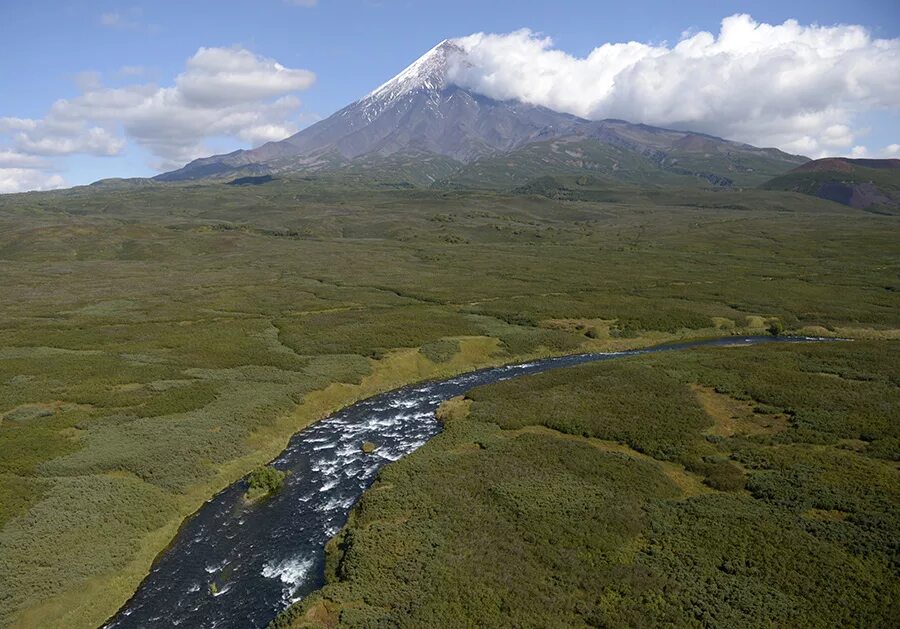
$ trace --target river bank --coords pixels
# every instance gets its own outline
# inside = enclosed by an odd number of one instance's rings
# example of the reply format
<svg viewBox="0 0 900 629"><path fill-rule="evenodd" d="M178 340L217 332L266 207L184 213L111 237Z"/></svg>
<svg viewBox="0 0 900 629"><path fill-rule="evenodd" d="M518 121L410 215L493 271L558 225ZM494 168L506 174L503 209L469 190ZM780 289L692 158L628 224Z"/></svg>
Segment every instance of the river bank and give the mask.
<svg viewBox="0 0 900 629"><path fill-rule="evenodd" d="M382 465L412 452L440 431L434 412L440 403L478 385L565 366L637 355L706 346L807 341L816 339L775 339L768 337L730 337L669 345L616 354L586 354L541 359L518 365L478 371L447 380L425 382L365 400L325 419L296 435L273 465L290 473L284 491L256 511L236 511L234 503L242 491L241 483L226 489L189 521L169 551L155 565L154 572L110 627L138 626L158 617L180 622L213 618L218 626L264 626L281 607L323 585L325 544L339 531L350 509ZM372 457L360 453L360 443L367 440L379 443L379 450ZM180 612L186 616L166 616Z"/></svg>

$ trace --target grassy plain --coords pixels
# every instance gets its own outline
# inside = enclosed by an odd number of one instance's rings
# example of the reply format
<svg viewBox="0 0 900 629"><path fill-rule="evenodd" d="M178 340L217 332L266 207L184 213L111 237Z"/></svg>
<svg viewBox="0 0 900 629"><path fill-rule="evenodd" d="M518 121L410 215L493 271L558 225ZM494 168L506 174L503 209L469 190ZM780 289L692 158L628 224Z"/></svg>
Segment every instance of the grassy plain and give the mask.
<svg viewBox="0 0 900 629"><path fill-rule="evenodd" d="M0 626L96 627L126 600L184 518L220 488L274 457L295 430L356 399L412 381L543 354L639 346L688 337L763 331L771 318L779 318L789 330L872 338L897 336L898 218L864 213L791 193L612 188L558 200L539 195L409 189L302 178L257 186L108 184L75 190L0 197ZM699 477L733 482L731 469L704 460L707 451L678 440L671 465L697 464ZM682 419L692 431L704 415L694 410ZM668 497L674 490L661 480L648 490ZM890 450L890 443L877 436L869 447ZM666 444L645 444L651 459Z"/></svg>

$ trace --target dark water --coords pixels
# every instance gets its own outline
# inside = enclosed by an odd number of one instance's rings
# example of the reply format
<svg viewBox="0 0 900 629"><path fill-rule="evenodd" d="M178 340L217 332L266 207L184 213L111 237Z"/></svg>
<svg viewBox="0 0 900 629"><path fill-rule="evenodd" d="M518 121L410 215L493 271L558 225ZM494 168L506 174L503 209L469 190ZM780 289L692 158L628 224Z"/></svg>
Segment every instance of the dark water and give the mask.
<svg viewBox="0 0 900 629"><path fill-rule="evenodd" d="M182 528L172 545L159 559L134 596L106 626L111 629L154 627L263 628L285 607L324 585L324 546L344 525L350 509L372 482L382 466L416 450L441 430L434 412L441 403L476 386L568 366L638 354L678 350L701 346L816 341L812 338L732 337L627 352L556 357L517 365L481 370L445 380L406 387L356 403L296 434L273 465L289 473L281 493L248 509L242 505L243 481L233 484L206 503ZM362 454L360 445L367 440L380 445L373 455Z"/></svg>

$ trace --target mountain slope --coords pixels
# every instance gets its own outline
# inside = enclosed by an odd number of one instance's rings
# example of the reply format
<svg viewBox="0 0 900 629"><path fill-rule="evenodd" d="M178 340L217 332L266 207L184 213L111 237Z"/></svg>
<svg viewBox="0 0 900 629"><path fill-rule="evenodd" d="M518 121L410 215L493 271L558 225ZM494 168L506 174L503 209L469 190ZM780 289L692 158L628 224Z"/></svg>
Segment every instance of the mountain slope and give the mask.
<svg viewBox="0 0 900 629"><path fill-rule="evenodd" d="M869 159L825 158L806 163L786 174L772 179L762 186L766 189L795 191L844 204L856 208L864 209L879 207L896 209L900 207L900 159Z"/></svg>
<svg viewBox="0 0 900 629"><path fill-rule="evenodd" d="M555 167L561 174L592 169L597 162L614 178L671 183L672 175L713 185L757 185L804 162L803 158L695 133L667 130L615 120L591 121L516 101L497 101L458 86L450 79L454 65L467 63L465 51L454 41L444 41L388 82L356 102L291 137L256 148L195 160L181 169L157 176L158 180L171 181L287 173L349 171L422 184L443 180L455 185L465 181L490 186L520 185L528 176L497 176L497 168L482 160L503 160L524 148L542 144L550 148L515 157L528 172ZM584 144L579 151L606 156L601 160L563 159L550 142L554 140ZM618 165L637 160L642 176L624 176ZM487 179L479 179L478 172L489 172ZM466 166L479 163L474 169Z"/></svg>
<svg viewBox="0 0 900 629"><path fill-rule="evenodd" d="M578 134L532 143L508 153L481 158L464 166L442 183L455 187L481 186L503 188L520 186L534 178L549 175L586 175L603 177L627 183L646 185L707 186L756 186L802 162L802 158L790 156L773 149L762 149L701 135L632 124L614 119L591 123Z"/></svg>

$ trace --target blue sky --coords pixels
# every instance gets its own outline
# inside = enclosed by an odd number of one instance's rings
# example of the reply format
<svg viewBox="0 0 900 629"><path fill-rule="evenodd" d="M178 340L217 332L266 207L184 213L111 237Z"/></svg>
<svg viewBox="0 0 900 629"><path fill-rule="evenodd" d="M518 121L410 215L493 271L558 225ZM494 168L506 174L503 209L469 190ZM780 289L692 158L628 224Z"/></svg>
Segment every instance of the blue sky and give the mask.
<svg viewBox="0 0 900 629"><path fill-rule="evenodd" d="M745 3L716 1L540 2L373 0L320 0L313 4L280 0L112 2L4 2L0 8L0 46L0 118L42 120L56 99L76 99L91 81L110 87L150 83L170 87L199 48L241 48L292 69L306 69L316 74L313 86L295 91L301 102L289 116L296 128L326 116L387 80L440 40L478 32L507 33L524 28L552 37L554 48L582 58L604 42L677 43L685 31L718 33L722 19L736 13L749 13L757 21L775 25L794 18L802 25L856 24L865 27L873 38L892 40L900 37L900 4L895 0L768 2ZM69 186L109 176L141 176L155 174L153 151L124 134L116 155L102 156L58 150L43 156L41 168L57 172ZM900 142L900 114L891 104L854 114L855 128L863 131L854 138L872 150ZM246 139L225 133L204 138L204 146L222 151L250 144ZM0 137L0 149L17 150L11 131ZM885 76L900 74L900 67L884 67Z"/></svg>

